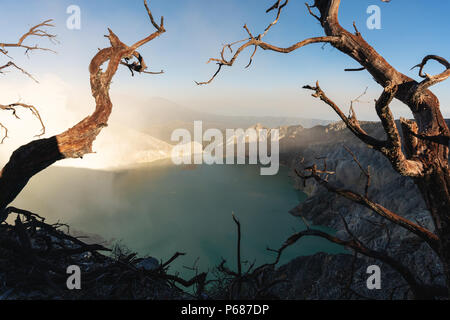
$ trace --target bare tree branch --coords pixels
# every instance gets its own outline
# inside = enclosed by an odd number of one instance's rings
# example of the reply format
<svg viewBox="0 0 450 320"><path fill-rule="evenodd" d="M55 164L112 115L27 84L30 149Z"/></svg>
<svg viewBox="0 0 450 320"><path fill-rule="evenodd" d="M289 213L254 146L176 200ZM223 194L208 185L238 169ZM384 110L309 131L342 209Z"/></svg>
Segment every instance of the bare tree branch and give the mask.
<svg viewBox="0 0 450 320"><path fill-rule="evenodd" d="M374 148L378 150L385 146L385 142L374 138L368 135L362 128L359 124L353 109L353 111L350 117L347 117L337 105L333 101L329 99L319 85L319 83L317 80L315 87L307 85L302 88L306 89L311 90L315 92L312 96L321 100L330 106L339 116L344 122L347 126L360 140Z"/></svg>
<svg viewBox="0 0 450 320"><path fill-rule="evenodd" d="M210 58L207 63L216 62L218 66L218 68L214 75L207 81L203 82L196 82L197 85L203 85L210 84L220 72L223 66L232 66L242 52L248 47L254 46L254 50L252 54L249 62L246 67L247 69L251 64L258 48L282 53L289 53L307 45L315 43L336 43L339 41L339 37L319 37L306 39L285 48L275 46L262 41L262 38L267 35L271 28L278 23L283 9L288 4L289 0L285 0L282 4L280 0L275 3L272 7L267 10L267 12L277 9L277 14L274 20L268 25L264 31L256 36L253 36L246 24L243 27L249 36L249 38L242 39L233 43L224 45L220 54L220 58ZM230 59L225 58L225 49L228 49L233 52L232 46L244 42L246 42L241 45Z"/></svg>
<svg viewBox="0 0 450 320"><path fill-rule="evenodd" d="M364 71L365 69L365 67L361 67L359 68L350 68L344 69L344 71L349 72L353 72Z"/></svg>
<svg viewBox="0 0 450 320"><path fill-rule="evenodd" d="M223 54L225 48L229 48L234 44L228 44L223 47L222 54L222 58L212 58L206 63L215 62L219 65L218 69L211 79L205 82L195 82L199 85L203 85L211 83L215 78L221 70L222 66L232 66L240 54L245 49L250 46L258 47L264 50L268 50L277 52L282 53L289 53L300 48L310 44L317 43L330 43L338 41L339 39L335 37L322 37L310 38L297 43L289 47L285 48L278 47L261 41L259 39L260 35L255 38L241 40L235 43L242 42L248 40L247 42L239 47L231 59L227 60ZM255 51L252 55L250 62L247 66L250 65L253 58Z"/></svg>
<svg viewBox="0 0 450 320"><path fill-rule="evenodd" d="M19 39L17 43L0 43L0 53L4 54L4 55L8 56L8 51L4 48L21 48L25 49L25 54L27 54L31 51L37 50L54 52L56 52L48 48L41 47L37 44L33 46L24 44L25 40L32 37L40 37L49 39L51 42L56 43L56 35L51 34L47 32L44 28L49 27L55 27L52 23L54 21L50 19L43 22L33 27L26 33L22 35Z"/></svg>
<svg viewBox="0 0 450 320"><path fill-rule="evenodd" d="M9 62L2 66L0 66L0 73L4 73L4 70L8 68L9 67L13 67L20 71L27 76L37 83L39 83L39 81L35 79L32 75L23 69L21 68L11 61L9 61Z"/></svg>
<svg viewBox="0 0 450 320"><path fill-rule="evenodd" d="M344 189L339 189L331 185L321 177L316 165L312 165L311 169L305 169L305 171L310 171L309 175L302 174L297 170L295 170L296 174L303 180L313 179L320 185L324 187L329 191L337 194L345 198L361 205L362 205L378 215L407 230L415 234L429 244L429 245L434 251L439 252L439 238L430 231L414 223L391 211L377 203L374 202L368 198L352 191Z"/></svg>
<svg viewBox="0 0 450 320"><path fill-rule="evenodd" d="M40 137L44 135L46 130L45 126L38 110L32 105L25 104L23 103L17 102L7 105L1 105L0 103L0 110L11 111L13 116L17 119L20 119L18 115L17 116L17 111L16 107L21 107L27 109L29 109L36 118L37 118L41 125L41 133L35 136L36 137ZM2 140L1 142L2 144L7 137L8 137L7 132L8 134L8 130L2 124L2 127L7 130L6 131L5 135Z"/></svg>

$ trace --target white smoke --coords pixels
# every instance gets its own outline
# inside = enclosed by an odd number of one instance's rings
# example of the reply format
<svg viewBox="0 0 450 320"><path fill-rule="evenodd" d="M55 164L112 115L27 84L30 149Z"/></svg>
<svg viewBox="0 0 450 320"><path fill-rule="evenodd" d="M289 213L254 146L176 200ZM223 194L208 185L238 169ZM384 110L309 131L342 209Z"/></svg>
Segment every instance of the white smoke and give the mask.
<svg viewBox="0 0 450 320"><path fill-rule="evenodd" d="M0 87L1 104L7 104L20 101L34 106L39 110L47 131L43 137L50 137L64 131L73 126L82 119L93 112L95 105L88 86L82 87L72 86L56 75L50 73L41 76L38 84L23 79L10 81ZM135 130L121 125L112 119L108 127L104 128L94 143L94 154L87 155L82 159L72 159L60 161L55 165L98 169L104 169L146 161L147 162L169 157L171 150L171 145ZM14 150L38 137L34 137L40 133L41 125L29 110L18 108L18 115L20 119L15 119L11 112L4 111L0 112L0 122L8 128L8 138L0 148L0 159L4 165ZM127 100L119 95L119 99L114 99L114 108L113 113L133 112L131 108L122 108L127 105ZM120 119L119 115L114 115L114 119Z"/></svg>

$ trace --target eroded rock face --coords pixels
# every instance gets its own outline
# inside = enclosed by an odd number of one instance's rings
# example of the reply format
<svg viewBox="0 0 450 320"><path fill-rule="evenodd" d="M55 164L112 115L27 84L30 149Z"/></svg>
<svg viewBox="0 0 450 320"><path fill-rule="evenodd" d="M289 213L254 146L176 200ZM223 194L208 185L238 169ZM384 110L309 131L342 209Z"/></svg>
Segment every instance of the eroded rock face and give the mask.
<svg viewBox="0 0 450 320"><path fill-rule="evenodd" d="M343 123L339 122L328 126L298 130L294 136L285 136L280 144L282 162L292 168L300 171L315 162L321 169L324 163L322 158L326 158L327 170L336 171L335 175L329 177L329 182L335 186L364 193L366 178L344 147L350 148L364 168L370 166L371 180L369 191L369 198L410 220L416 221L433 232L434 228L432 220L421 196L412 180L398 175L384 157L362 143L347 129ZM329 192L312 180L305 183L293 174L296 187L308 195L308 200L291 210L291 214L302 216L316 225L325 225L334 229L339 237L348 238L343 226L341 215L345 218L351 231L371 248L376 250L385 251L411 268L418 278L427 283L444 284L440 263L431 249L416 236L399 227L380 218L369 210L350 201ZM278 273L286 273L293 283L279 285L274 289L279 296L290 299L337 299L348 298L348 290L342 291L349 283L342 280L351 274L353 257L350 251L348 255L330 255L321 253L310 257L301 257L279 268ZM403 279L387 265L359 255L355 263L355 275L350 287L353 292L351 298L403 299L409 297L407 288ZM382 272L382 290L367 290L366 285L367 276L366 269L370 264L380 265ZM370 122L361 124L370 135L383 139L383 131L379 123Z"/></svg>

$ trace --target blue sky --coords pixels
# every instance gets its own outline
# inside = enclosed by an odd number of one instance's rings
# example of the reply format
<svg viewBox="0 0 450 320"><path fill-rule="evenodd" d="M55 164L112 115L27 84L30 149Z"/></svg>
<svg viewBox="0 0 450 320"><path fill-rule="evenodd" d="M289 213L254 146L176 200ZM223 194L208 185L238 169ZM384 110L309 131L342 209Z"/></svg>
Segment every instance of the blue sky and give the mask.
<svg viewBox="0 0 450 320"><path fill-rule="evenodd" d="M152 70L164 69L166 74L158 76L139 76L131 78L127 70L120 70L112 90L116 92L147 97L161 97L191 108L224 114L298 116L335 119L333 112L299 88L319 80L326 92L346 109L350 100L369 87L367 99L371 101L381 93L381 89L366 72L346 73L342 69L357 66L351 59L329 46L313 45L287 55L259 50L250 69L243 68L248 62L249 52L244 53L233 68L224 68L222 74L209 86L197 87L193 80L207 80L215 71L215 65L204 64L209 58L217 56L222 44L245 38L246 34L242 27L246 22L254 35L259 33L274 19L274 13L265 15L265 11L275 0L151 0L150 5L155 17L165 16L167 33L140 50ZM77 94L89 96L87 64L99 48L107 46L107 40L103 36L109 26L126 43L131 44L153 31L141 0L37 0L9 1L1 0L0 42L13 41L31 26L49 18L54 18L57 26L53 32L57 34L60 44L53 47L59 54L35 53L28 59L19 51L10 50L16 61L39 78L50 73L60 78ZM365 39L400 71L417 79L417 71L408 70L428 54L437 54L449 59L450 45L448 41L450 2L446 0L393 0L388 4L375 0L342 0L340 15L341 25L350 29L354 20ZM316 20L307 13L303 0L291 0L278 23L264 40L279 46L288 46L307 37L324 35ZM66 25L66 8L73 3L81 7L82 30L67 30ZM367 6L377 4L381 9L382 30L370 30L366 28ZM440 99L444 115L450 117L450 93L448 81L433 89ZM372 104L361 104L357 109L361 119L376 119ZM409 116L408 110L397 101L393 107L396 115ZM436 65L430 65L429 72L437 72L441 69ZM9 76L0 78L0 83L9 80ZM29 82L26 78L17 81Z"/></svg>

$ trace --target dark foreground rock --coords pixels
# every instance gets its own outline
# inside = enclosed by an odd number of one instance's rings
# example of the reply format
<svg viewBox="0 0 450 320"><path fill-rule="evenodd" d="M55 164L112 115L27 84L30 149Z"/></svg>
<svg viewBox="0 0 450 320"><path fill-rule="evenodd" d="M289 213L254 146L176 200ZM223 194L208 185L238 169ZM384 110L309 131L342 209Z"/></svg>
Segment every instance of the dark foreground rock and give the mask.
<svg viewBox="0 0 450 320"><path fill-rule="evenodd" d="M178 289L175 283L185 280L168 274L166 268L168 264L160 264L154 257L138 258L136 254L116 245L111 251L101 245L84 242L70 234L67 226L59 224L49 225L40 217L28 212L18 210L18 214L13 223L4 222L0 226L0 300L67 299L150 299L163 300L188 298L187 294ZM67 274L69 266L78 266L81 272L81 290L70 290L66 282L73 273ZM109 251L109 254L102 254Z"/></svg>

